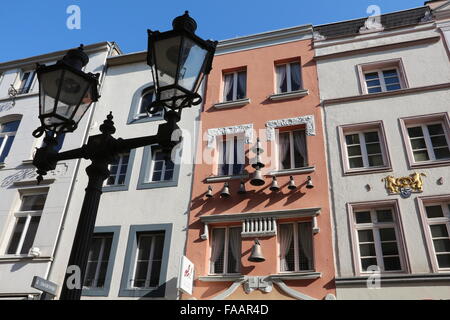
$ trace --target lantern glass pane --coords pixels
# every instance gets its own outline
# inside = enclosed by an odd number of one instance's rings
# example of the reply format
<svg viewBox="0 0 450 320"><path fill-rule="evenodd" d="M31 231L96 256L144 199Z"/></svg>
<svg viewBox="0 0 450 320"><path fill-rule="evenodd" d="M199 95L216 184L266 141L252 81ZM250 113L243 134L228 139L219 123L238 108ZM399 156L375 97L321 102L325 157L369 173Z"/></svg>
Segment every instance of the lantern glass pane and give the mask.
<svg viewBox="0 0 450 320"><path fill-rule="evenodd" d="M64 70L57 70L55 71L47 72L40 75L39 79L40 89L40 96L41 102L40 100L41 111L40 109L41 114L48 114L54 112L55 102L58 90L57 79L61 78Z"/></svg>
<svg viewBox="0 0 450 320"><path fill-rule="evenodd" d="M159 83L159 87L163 87L169 85L175 84L176 75L180 53L181 36L174 37L154 42L155 60L157 70L156 74Z"/></svg>
<svg viewBox="0 0 450 320"><path fill-rule="evenodd" d="M181 51L179 75L178 74L179 85L188 90L193 92L199 74L202 70L207 53L207 50L200 48L195 42L188 38L185 38L183 45L182 51Z"/></svg>
<svg viewBox="0 0 450 320"><path fill-rule="evenodd" d="M86 93L80 105L76 111L75 115L73 116L73 120L77 123L81 120L83 116L93 102L92 93L92 87L90 87Z"/></svg>

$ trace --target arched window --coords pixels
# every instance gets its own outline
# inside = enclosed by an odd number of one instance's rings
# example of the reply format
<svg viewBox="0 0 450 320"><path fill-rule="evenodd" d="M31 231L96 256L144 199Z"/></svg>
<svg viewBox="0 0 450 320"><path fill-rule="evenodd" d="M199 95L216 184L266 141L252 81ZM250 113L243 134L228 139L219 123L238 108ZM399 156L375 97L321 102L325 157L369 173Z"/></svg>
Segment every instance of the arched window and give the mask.
<svg viewBox="0 0 450 320"><path fill-rule="evenodd" d="M15 120L6 122L0 122L0 163L3 163L8 155L11 148L18 128L20 123L20 120Z"/></svg>
<svg viewBox="0 0 450 320"><path fill-rule="evenodd" d="M142 94L139 107L137 114L137 118L147 117L147 108L154 100L155 102L155 94L154 89L155 88L151 87L142 91ZM161 112L151 115L151 117L160 117L164 114Z"/></svg>

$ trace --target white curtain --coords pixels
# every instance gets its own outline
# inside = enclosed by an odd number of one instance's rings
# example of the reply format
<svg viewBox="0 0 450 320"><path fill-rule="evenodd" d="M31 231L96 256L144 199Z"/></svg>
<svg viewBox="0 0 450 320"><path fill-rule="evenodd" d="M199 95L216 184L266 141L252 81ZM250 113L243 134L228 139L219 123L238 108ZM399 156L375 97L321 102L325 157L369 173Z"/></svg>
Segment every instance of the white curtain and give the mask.
<svg viewBox="0 0 450 320"><path fill-rule="evenodd" d="M236 273L240 271L241 259L241 232L242 232L241 228L230 228L229 231L229 244L231 252L232 255L236 262L234 268L234 270L228 270L229 273Z"/></svg>
<svg viewBox="0 0 450 320"><path fill-rule="evenodd" d="M228 101L233 100L232 94L233 86L233 74L229 74L224 76L224 95L223 99L224 101Z"/></svg>
<svg viewBox="0 0 450 320"><path fill-rule="evenodd" d="M283 89L283 84L285 83L286 79L286 65L281 65L276 67L277 84L277 88L278 92L276 93L280 93L284 92Z"/></svg>
<svg viewBox="0 0 450 320"><path fill-rule="evenodd" d="M280 255L281 259L280 263L281 271L289 271L289 268L286 259L286 257L289 251L290 246L291 246L293 235L293 225L291 224L285 224L280 226Z"/></svg>
<svg viewBox="0 0 450 320"><path fill-rule="evenodd" d="M298 63L293 63L289 66L291 66L291 86L293 91L298 90L301 88L301 81L300 64Z"/></svg>
<svg viewBox="0 0 450 320"><path fill-rule="evenodd" d="M312 224L310 223L299 223L299 242L301 250L301 251L306 258L308 263L307 269L309 270L312 269Z"/></svg>
<svg viewBox="0 0 450 320"><path fill-rule="evenodd" d="M213 229L212 242L211 262L211 266L210 267L211 273L215 273L215 264L219 258L223 253L224 249L225 233L225 229L221 228L222 229Z"/></svg>
<svg viewBox="0 0 450 320"><path fill-rule="evenodd" d="M290 146L290 144L289 133L280 133L279 136L279 146L278 144L279 150L279 158L280 168L283 169L291 169L289 168L284 168L283 162L286 160L291 160L289 159L285 158L290 156L289 152Z"/></svg>
<svg viewBox="0 0 450 320"><path fill-rule="evenodd" d="M306 136L304 131L295 131L294 134L294 143L296 151L300 154L303 159L303 163L301 164L302 166L306 166L307 155L306 142Z"/></svg>

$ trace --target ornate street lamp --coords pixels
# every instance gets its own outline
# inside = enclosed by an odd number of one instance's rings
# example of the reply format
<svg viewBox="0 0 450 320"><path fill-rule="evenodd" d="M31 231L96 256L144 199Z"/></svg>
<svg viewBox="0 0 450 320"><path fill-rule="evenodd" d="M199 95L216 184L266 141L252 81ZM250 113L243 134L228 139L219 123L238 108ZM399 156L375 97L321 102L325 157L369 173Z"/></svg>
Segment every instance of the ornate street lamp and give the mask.
<svg viewBox="0 0 450 320"><path fill-rule="evenodd" d="M79 122L92 103L97 101L99 97L97 90L99 74L85 73L81 69L88 63L89 59L87 55L84 51L83 44L79 48L71 50L65 55L63 59L51 66L39 65L36 70L39 82L39 92L40 96L39 117L42 125L32 135L39 138L46 131L50 131L55 134L59 134L67 132L72 132L76 129Z"/></svg>
<svg viewBox="0 0 450 320"><path fill-rule="evenodd" d="M174 30L162 33L149 31L149 43L148 62L151 68L158 98L148 109L149 114L165 109L165 123L159 124L157 135L127 139L116 138L112 136L116 131L111 112L100 128L101 134L90 136L87 144L77 149L59 153L54 149L59 135L66 132L73 132L91 104L99 98L97 90L98 82L98 75L87 74L80 70L89 62L88 56L83 52L83 47L69 51L61 61L52 66L38 68L38 77L40 84L40 100L39 117L42 125L32 133L37 138L45 133L44 146L36 151L33 162L37 169L39 184L47 172L55 169L58 161L83 158L91 160L91 165L86 168L89 179L76 231L68 266L78 266L81 273L81 281L83 281L92 237L104 180L110 176L108 165L121 154L140 147L157 144L165 151L171 150L179 141L172 141L172 133L179 128L176 124L180 119L182 109L201 103L201 97L197 92L202 80L210 71L217 42L202 40L194 34L196 23L187 13L174 19L173 24ZM71 274L66 274L59 299L78 300L81 296L81 288L69 289L66 284Z"/></svg>
<svg viewBox="0 0 450 320"><path fill-rule="evenodd" d="M197 23L189 15L187 10L185 14L174 19L172 24L173 30L161 33L157 31L148 30L148 47L147 60L148 64L151 68L156 90L156 101L149 108L148 112L153 114L161 111L161 108L165 107L173 111L178 111L180 116L182 108L200 104L202 100L200 95L197 92L204 77L210 72L217 42L201 39L194 33L197 28Z"/></svg>

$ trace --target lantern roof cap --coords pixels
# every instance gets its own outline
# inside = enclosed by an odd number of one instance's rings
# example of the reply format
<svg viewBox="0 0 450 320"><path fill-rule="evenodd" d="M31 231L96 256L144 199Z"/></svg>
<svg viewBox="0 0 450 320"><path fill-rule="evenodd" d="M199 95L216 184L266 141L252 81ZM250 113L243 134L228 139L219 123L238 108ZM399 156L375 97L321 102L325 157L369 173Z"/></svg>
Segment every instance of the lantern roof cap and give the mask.
<svg viewBox="0 0 450 320"><path fill-rule="evenodd" d="M193 33L195 32L197 28L197 24L195 20L191 17L189 15L189 11L184 11L186 12L182 15L177 17L173 20L172 25L174 30L182 30L187 31Z"/></svg>

